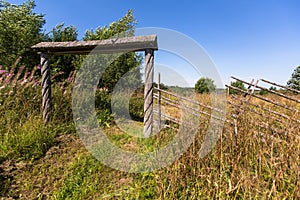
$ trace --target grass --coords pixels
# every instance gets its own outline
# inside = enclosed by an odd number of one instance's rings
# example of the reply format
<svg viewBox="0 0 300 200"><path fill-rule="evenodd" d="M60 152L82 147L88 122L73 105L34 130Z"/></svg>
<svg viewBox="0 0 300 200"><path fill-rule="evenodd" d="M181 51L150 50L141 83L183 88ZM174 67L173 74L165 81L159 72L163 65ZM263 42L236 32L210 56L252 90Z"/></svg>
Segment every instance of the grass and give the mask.
<svg viewBox="0 0 300 200"><path fill-rule="evenodd" d="M300 137L299 126L293 122L288 120L279 123L275 117L266 118L248 111L244 112L237 121L237 134L233 125L225 124L221 137L212 151L204 159L199 159L198 152L207 129L207 118L203 118L201 122L202 127L193 143L185 153L170 166L154 172L144 173L128 173L109 168L93 157L86 149L77 135L72 121L71 102L71 83L54 83L53 88L53 102L54 108L52 122L46 126L42 122L40 103L41 96L39 84L32 84L39 81L35 76L27 78L26 84L20 85L24 80L24 76L19 76L18 81L11 78L9 84L3 74L0 85L1 89L0 117L0 197L19 199L145 199L296 199L300 197L300 184L299 180L300 164ZM166 145L173 136L175 131L166 129L154 137L146 140L133 137L124 133L112 123L103 128L109 138L122 149L139 152L152 150ZM299 119L298 115L256 99L251 99L253 103ZM286 131L286 135L278 134L270 129L259 126L253 122L264 122L273 127L280 127ZM264 96L295 108L300 109L298 105L285 100L280 100L270 94ZM180 117L176 109L166 106L165 110L175 117ZM199 97L202 103L209 104L209 95ZM234 110L228 106L228 120ZM250 107L261 111L257 107ZM13 85L14 81L19 84ZM236 102L240 101L230 98Z"/></svg>

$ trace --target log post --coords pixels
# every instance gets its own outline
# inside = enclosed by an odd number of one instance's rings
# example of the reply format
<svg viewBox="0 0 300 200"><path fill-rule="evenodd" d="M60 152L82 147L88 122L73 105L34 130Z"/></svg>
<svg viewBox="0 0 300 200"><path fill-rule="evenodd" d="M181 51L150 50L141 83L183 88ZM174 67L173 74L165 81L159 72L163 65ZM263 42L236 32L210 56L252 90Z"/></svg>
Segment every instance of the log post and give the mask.
<svg viewBox="0 0 300 200"><path fill-rule="evenodd" d="M157 84L158 92L158 101L157 99L158 107L158 131L162 130L161 129L161 98L160 83L160 73L158 73L158 86Z"/></svg>
<svg viewBox="0 0 300 200"><path fill-rule="evenodd" d="M145 52L145 79L144 98L144 137L150 137L152 133L153 129L153 85L154 65L154 51L151 49L147 49Z"/></svg>
<svg viewBox="0 0 300 200"><path fill-rule="evenodd" d="M45 124L46 124L50 121L51 117L51 90L50 71L50 64L49 55L45 53L41 53L40 55L41 59L41 65L42 83L42 100L43 118Z"/></svg>

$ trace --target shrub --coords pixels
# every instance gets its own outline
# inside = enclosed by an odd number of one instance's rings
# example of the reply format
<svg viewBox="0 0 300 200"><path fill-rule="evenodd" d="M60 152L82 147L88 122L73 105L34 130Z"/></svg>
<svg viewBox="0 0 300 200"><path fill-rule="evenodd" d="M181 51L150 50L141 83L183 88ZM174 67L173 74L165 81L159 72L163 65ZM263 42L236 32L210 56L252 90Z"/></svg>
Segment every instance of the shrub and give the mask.
<svg viewBox="0 0 300 200"><path fill-rule="evenodd" d="M234 81L233 83L232 81L230 85L234 87L238 88L244 91L246 90L245 85L244 86L243 82L239 81ZM233 89L229 89L229 94L239 94L242 93Z"/></svg>
<svg viewBox="0 0 300 200"><path fill-rule="evenodd" d="M209 78L200 78L195 85L195 91L200 94L205 93L207 93L212 92L216 90L216 87L214 83L214 80L213 80Z"/></svg>

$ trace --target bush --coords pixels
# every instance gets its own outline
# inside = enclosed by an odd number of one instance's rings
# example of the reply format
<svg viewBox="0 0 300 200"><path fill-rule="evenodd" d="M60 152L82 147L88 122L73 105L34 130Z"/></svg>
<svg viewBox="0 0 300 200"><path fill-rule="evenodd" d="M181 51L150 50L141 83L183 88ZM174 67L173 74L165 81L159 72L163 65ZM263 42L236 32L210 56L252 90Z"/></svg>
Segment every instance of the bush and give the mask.
<svg viewBox="0 0 300 200"><path fill-rule="evenodd" d="M132 98L131 96L129 107L129 112L132 119L138 121L143 121L144 113L144 98L141 96L133 96Z"/></svg>
<svg viewBox="0 0 300 200"><path fill-rule="evenodd" d="M234 81L233 83L232 81L230 85L234 87L238 88L244 91L246 91L245 84L244 86L243 82L239 81ZM229 89L229 94L240 94L242 93L233 89Z"/></svg>
<svg viewBox="0 0 300 200"><path fill-rule="evenodd" d="M205 93L207 93L212 92L216 90L216 87L214 83L214 80L213 80L209 78L200 78L195 85L195 91L200 94Z"/></svg>

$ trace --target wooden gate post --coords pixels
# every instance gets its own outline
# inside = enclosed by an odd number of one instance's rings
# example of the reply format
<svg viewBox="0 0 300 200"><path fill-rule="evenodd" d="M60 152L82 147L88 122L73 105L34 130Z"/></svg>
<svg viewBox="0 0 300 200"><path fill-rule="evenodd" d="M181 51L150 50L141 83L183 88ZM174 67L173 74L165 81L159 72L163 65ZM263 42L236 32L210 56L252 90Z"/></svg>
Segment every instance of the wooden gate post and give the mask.
<svg viewBox="0 0 300 200"><path fill-rule="evenodd" d="M43 118L45 124L46 124L50 121L51 117L51 90L50 71L50 62L49 55L45 53L41 53L40 55L41 59L41 65L42 83L42 100Z"/></svg>
<svg viewBox="0 0 300 200"><path fill-rule="evenodd" d="M153 86L154 66L154 50L148 48L145 52L145 79L144 98L144 137L150 137L152 133L153 129Z"/></svg>
<svg viewBox="0 0 300 200"><path fill-rule="evenodd" d="M160 79L161 81L160 77L160 73L158 73L158 81L157 85L158 91L158 97L157 101L158 107L158 131L162 130L161 129L161 93L160 88L161 90L160 85Z"/></svg>

